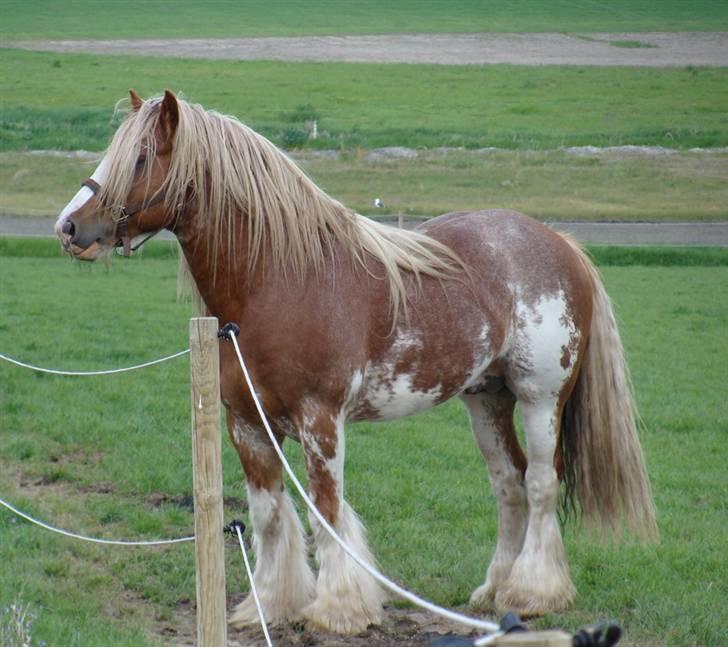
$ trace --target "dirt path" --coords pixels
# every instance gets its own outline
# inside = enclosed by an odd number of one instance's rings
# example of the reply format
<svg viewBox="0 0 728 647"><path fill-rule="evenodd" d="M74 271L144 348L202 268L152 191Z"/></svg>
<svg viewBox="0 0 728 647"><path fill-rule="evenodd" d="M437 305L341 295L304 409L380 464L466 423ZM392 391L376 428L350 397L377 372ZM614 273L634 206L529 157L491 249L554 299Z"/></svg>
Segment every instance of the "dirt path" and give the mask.
<svg viewBox="0 0 728 647"><path fill-rule="evenodd" d="M127 54L153 56L242 60L335 61L381 63L485 64L504 63L531 65L549 64L595 66L728 66L728 32L654 32L650 33L608 33L569 34L549 33L525 34L439 34L301 37L269 37L230 39L142 40L0 41L0 47L14 47L32 50L116 55Z"/></svg>

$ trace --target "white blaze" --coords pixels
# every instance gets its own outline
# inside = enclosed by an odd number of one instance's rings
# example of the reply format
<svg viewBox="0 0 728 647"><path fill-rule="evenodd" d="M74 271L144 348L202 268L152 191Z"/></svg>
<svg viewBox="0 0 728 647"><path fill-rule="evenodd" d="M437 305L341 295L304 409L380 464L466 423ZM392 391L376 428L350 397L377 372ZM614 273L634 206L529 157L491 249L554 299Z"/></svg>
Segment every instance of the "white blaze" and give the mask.
<svg viewBox="0 0 728 647"><path fill-rule="evenodd" d="M56 222L55 227L56 234L60 235L62 226L66 219L73 213L82 207L94 194L88 187L82 186L76 194L61 212ZM103 185L107 176L109 163L104 157L90 177L100 185Z"/></svg>

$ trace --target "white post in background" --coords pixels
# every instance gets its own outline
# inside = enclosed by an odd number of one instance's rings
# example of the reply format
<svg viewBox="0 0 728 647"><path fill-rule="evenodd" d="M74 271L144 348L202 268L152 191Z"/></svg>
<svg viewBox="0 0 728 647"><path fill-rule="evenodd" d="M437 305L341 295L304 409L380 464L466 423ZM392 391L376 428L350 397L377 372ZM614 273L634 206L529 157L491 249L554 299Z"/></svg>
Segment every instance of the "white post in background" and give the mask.
<svg viewBox="0 0 728 647"><path fill-rule="evenodd" d="M221 419L220 406L218 320L212 316L190 319L190 343L192 434L196 564L197 620L197 646L202 647L226 647L226 602L223 527L223 500L220 423Z"/></svg>

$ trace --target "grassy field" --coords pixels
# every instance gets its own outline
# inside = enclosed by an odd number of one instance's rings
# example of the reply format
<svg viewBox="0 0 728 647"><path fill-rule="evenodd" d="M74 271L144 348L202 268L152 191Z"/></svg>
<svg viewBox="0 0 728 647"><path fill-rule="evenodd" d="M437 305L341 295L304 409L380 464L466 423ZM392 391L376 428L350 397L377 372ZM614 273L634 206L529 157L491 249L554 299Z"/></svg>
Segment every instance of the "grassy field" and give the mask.
<svg viewBox="0 0 728 647"><path fill-rule="evenodd" d="M541 217L726 218L726 153L695 155L684 150L663 158L573 156L552 150L561 146L641 144L678 148L728 146L728 70L697 68L655 70L540 67L301 64L82 56L0 49L0 213L55 214L90 170L86 162L23 152L44 149L101 151L114 131L113 106L133 86L145 97L169 87L206 106L235 115L285 148L335 148L344 151L338 162L308 158L303 165L323 187L359 211L368 212L373 198L382 197L391 209L414 215L481 206L511 206ZM655 547L601 545L569 526L566 544L579 594L573 609L535 624L574 628L602 617L618 618L627 631L627 645L714 645L722 642L728 617L728 567L725 561L725 439L728 432L728 406L722 390L728 358L728 253L724 250L594 248L617 308L645 427L643 440L656 499L662 543ZM78 531L114 538L174 537L192 533L187 358L138 373L90 380L43 376L0 362L0 496L52 523ZM0 39L50 38L207 37L403 32L727 30L728 6L725 2L509 0L438 2L209 2L203 10L191 0L118 3L33 1L4 0ZM450 403L421 416L383 425L359 424L349 430L346 493L369 527L371 542L385 572L419 593L445 605L462 605L482 579L495 542L497 512L460 403ZM62 260L53 241L0 239L0 352L46 366L76 369L115 368L186 348L189 306L175 302L176 261L171 246L152 244L141 259L88 266ZM33 615L33 638L50 646L157 646L191 633L195 592L192 546L159 549L110 548L74 543L31 526L2 509L0 518L0 624L14 602ZM421 155L414 161L371 161L364 150L382 146L507 148L492 154ZM225 519L245 516L244 488L236 455L227 441L224 445ZM247 589L239 553L233 543L226 552L229 605ZM306 121L316 118L322 137L309 142ZM300 448L290 443L286 450L302 475Z"/></svg>
<svg viewBox="0 0 728 647"><path fill-rule="evenodd" d="M0 151L0 214L55 214L90 168L81 160L69 161L50 156L22 156L23 149L103 150L117 125L112 106L133 85L146 96L168 86L183 90L189 99L237 116L284 148L336 148L344 151L342 160L309 159L304 166L328 191L362 213L370 212L373 197L381 197L392 211L417 215L493 206L517 208L540 218L617 219L721 219L726 217L726 154L696 155L691 153L655 158L624 156L578 158L552 150L561 146L643 144L677 148L728 146L728 69L684 69L670 70L439 66L252 63L99 57L7 51L0 59ZM363 151L379 146L501 148L516 150L486 154L420 155L417 160L371 161ZM321 137L310 141L306 122L315 117ZM90 78L106 79L101 83L88 83Z"/></svg>
<svg viewBox="0 0 728 647"><path fill-rule="evenodd" d="M655 250L632 258L630 267L602 266L605 281L616 305L645 427L643 440L656 499L662 542L655 547L599 545L569 526L566 545L579 594L572 611L548 617L537 624L575 627L600 617L617 617L627 629L627 645L713 645L721 643L726 624L725 499L724 445L728 426L728 405L721 389L728 352L723 340L728 318L728 254L725 250L669 251L661 259ZM188 363L185 358L140 373L86 380L45 376L0 363L0 494L22 508L58 525L110 537L169 537L189 534L192 528L188 385ZM373 547L385 571L422 594L446 605L461 605L481 579L494 543L497 517L483 466L467 430L466 416L459 403L450 403L424 415L385 425L359 424L349 430L346 495L367 522ZM88 266L49 256L49 241L2 241L0 248L0 352L46 366L80 369L116 367L185 348L189 307L174 302L175 263L162 244L145 258ZM0 562L14 566L0 570L0 607L18 600L35 614L34 636L50 645L155 645L174 638L169 631L190 622L194 589L192 548L128 549L88 546L50 535L0 510ZM234 453L226 441L224 458L226 517L239 516L244 508L242 480ZM232 545L227 556L229 602L246 589L240 557ZM301 475L300 450L292 444L287 449ZM677 267L692 261L713 266Z"/></svg>
<svg viewBox="0 0 728 647"><path fill-rule="evenodd" d="M284 147L344 148L465 146L470 148L492 146L516 149L551 149L559 146L645 144L678 148L728 146L728 68L700 68L668 69L495 66L461 66L211 61L53 54L6 50L0 58L0 150L46 149L103 150L114 130L113 107L133 87L144 97L170 88L209 108L232 114ZM320 136L315 142L308 141L305 121L317 119Z"/></svg>
<svg viewBox="0 0 728 647"><path fill-rule="evenodd" d="M670 155L654 155L615 153L582 156L559 151L497 151L481 153L459 151L443 154L420 152L416 159L371 157L366 151L357 149L333 159L303 152L297 156L300 164L323 189L356 211L374 215L404 213L409 217L430 216L456 210L473 210L496 207L517 209L539 219L658 220L728 220L728 152L676 152ZM64 157L54 154L0 152L0 215L48 216L58 214L75 192L81 181L90 175L98 162L98 156ZM377 196L385 202L385 209L376 209L372 203Z"/></svg>
<svg viewBox="0 0 728 647"><path fill-rule="evenodd" d="M110 1L75 0L59 11L55 0L5 0L0 39L154 38L272 36L339 34L458 32L522 32L691 31L716 31L728 28L728 7L719 0L663 0L659 5L649 0L611 0L607 2L573 2L569 0L520 0L516 3L505 0L454 0L450 2L439 0L366 0L248 1L244 3L222 0L206 3L203 8L193 0L179 0L173 3L166 0L132 0L121 5Z"/></svg>

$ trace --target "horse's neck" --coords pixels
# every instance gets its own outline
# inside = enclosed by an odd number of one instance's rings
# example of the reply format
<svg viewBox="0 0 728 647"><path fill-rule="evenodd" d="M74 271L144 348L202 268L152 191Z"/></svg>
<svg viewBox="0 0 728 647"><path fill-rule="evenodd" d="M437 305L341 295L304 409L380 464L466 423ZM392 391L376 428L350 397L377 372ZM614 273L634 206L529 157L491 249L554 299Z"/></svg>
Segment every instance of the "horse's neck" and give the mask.
<svg viewBox="0 0 728 647"><path fill-rule="evenodd" d="M203 223L196 222L197 214L187 218L183 226L179 226L175 231L197 289L210 314L219 317L230 316L230 310L239 310L244 304L246 289L251 279L246 270L248 266L246 228L242 227L240 231L232 235L232 245L228 246L228 241L222 241L217 250L213 250L213 236L210 228Z"/></svg>

